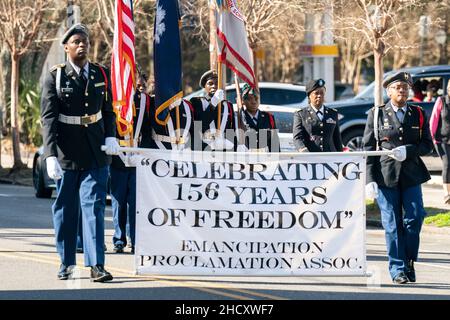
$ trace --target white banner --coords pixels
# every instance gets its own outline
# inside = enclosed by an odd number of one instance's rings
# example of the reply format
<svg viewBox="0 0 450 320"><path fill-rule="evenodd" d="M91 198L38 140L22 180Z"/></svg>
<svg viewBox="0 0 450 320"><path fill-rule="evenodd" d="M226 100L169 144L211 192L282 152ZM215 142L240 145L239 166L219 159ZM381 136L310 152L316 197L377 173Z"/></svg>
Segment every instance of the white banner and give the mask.
<svg viewBox="0 0 450 320"><path fill-rule="evenodd" d="M288 276L297 275L364 275L366 270L365 237L365 157L350 153L330 156L325 154L306 156L275 154L238 156L234 154L226 155L227 159L221 159L222 153L176 153L169 151L154 150L144 154L137 168L136 262L137 274L192 275L268 275Z"/></svg>

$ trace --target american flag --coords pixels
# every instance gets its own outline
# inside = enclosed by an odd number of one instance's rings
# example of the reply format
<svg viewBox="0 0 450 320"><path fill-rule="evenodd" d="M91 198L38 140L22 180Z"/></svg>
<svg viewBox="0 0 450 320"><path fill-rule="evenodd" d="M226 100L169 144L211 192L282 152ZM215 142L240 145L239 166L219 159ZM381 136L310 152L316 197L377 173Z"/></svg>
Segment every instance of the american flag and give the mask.
<svg viewBox="0 0 450 320"><path fill-rule="evenodd" d="M133 11L132 0L115 0L115 17L114 36L112 58L112 73L111 77L114 109L116 113L117 127L119 134L129 141L132 141L134 106L134 98L136 82L135 75L135 26L133 16Z"/></svg>

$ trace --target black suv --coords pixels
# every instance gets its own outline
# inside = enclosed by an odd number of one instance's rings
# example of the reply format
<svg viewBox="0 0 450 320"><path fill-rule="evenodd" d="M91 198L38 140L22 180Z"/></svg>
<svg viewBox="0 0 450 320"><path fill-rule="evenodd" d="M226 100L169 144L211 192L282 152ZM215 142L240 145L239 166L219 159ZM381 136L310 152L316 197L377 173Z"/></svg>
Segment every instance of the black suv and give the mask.
<svg viewBox="0 0 450 320"><path fill-rule="evenodd" d="M337 109L339 114L340 128L342 136L343 144L353 150L362 150L362 139L367 117L368 110L374 106L374 83L372 83L360 93L351 99L327 103L326 106ZM420 106L425 110L429 119L433 108L436 97L446 94L446 89L450 76L450 66L446 65L438 65L434 66L411 67L385 73L385 77L393 74L394 72L403 71L410 73L413 79L413 90L410 91L410 102ZM427 89L433 89L433 96L427 99ZM384 102L388 101L385 89L383 95Z"/></svg>

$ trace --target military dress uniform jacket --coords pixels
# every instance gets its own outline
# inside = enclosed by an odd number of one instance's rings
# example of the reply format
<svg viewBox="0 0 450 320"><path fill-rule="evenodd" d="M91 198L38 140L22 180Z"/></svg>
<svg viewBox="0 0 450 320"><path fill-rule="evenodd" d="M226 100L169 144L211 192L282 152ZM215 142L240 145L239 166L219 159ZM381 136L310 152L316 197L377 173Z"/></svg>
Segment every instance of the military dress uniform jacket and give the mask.
<svg viewBox="0 0 450 320"><path fill-rule="evenodd" d="M193 150L204 150L209 145L203 140L212 138L211 134L211 130L213 127L217 131L218 120L219 104L215 107L212 105L210 99L206 97L193 97L190 101L193 107L194 113L194 121L202 123L196 124L194 133L194 143ZM233 142L236 150L237 142L235 135L236 124L235 115L233 108L233 104L226 100L221 103L222 105L220 115L220 128L224 138L228 137L231 142ZM233 137L229 138L231 133ZM228 132L233 129L232 133Z"/></svg>
<svg viewBox="0 0 450 320"><path fill-rule="evenodd" d="M116 133L115 117L111 100L112 96L108 70L94 63L89 63L89 73L86 86L73 68L70 63L63 63L52 68L46 78L43 88L41 102L41 119L43 128L44 158L56 155L62 168L66 170L81 170L104 167L110 163L110 158L100 148L105 142L105 137L115 137ZM80 117L94 115L101 112L102 118L94 123L88 124L69 124L58 121L60 115ZM58 67L61 69L59 85L56 83Z"/></svg>
<svg viewBox="0 0 450 320"><path fill-rule="evenodd" d="M259 110L258 113L257 124L253 119L246 111L242 110L241 114L241 118L244 125L245 133L245 144L247 148L251 151L255 149L261 150L267 148L269 152L280 152L280 143L274 117L271 113Z"/></svg>
<svg viewBox="0 0 450 320"><path fill-rule="evenodd" d="M339 152L343 149L338 120L338 112L334 109L324 106L324 113L322 121L318 117L315 110L310 106L297 110L294 115L293 136L295 148L298 150L306 147L309 152Z"/></svg>
<svg viewBox="0 0 450 320"><path fill-rule="evenodd" d="M146 98L145 105L145 109L141 112L144 112L139 137L137 141L138 147L143 148L150 148L152 144L151 137L151 131L150 110L151 102L152 98L147 94L145 94ZM135 114L133 120L133 134L135 134L138 122L139 115L141 111L141 93L136 91L134 98L135 108ZM134 167L126 167L122 160L121 160L119 156L112 156L112 161L111 166L118 169L134 169ZM116 137L121 141L125 141L117 132Z"/></svg>
<svg viewBox="0 0 450 320"><path fill-rule="evenodd" d="M408 105L404 118L403 123L400 123L390 102L384 106L379 107L378 127L379 129L379 142L380 150L390 150L403 145L406 145L407 156L405 161L401 162L394 159L388 156L372 156L367 158L367 183L372 182L376 182L379 186L392 188L400 185L403 189L427 182L430 178L428 170L420 157L428 154L432 151L433 145L425 113L423 109L418 106ZM374 107L369 111L363 139L364 147L365 151L375 151L377 144L374 131Z"/></svg>

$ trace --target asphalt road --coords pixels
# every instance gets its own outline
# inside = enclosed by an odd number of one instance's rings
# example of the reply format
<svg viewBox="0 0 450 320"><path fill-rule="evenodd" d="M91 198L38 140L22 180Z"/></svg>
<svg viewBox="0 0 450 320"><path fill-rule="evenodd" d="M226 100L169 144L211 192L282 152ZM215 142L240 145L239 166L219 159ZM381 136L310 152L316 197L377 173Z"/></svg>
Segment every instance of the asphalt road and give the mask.
<svg viewBox="0 0 450 320"><path fill-rule="evenodd" d="M52 200L35 199L32 188L7 185L0 185L0 299L109 299L208 300L234 299L239 300L261 300L336 299L340 300L359 299L450 299L450 235L423 233L421 247L420 261L416 266L419 281L415 284L399 285L392 284L388 275L383 230L367 229L367 246L368 270L374 273L372 278L358 277L205 277L167 276L134 276L133 255L112 253L112 222L110 206L107 210L106 223L106 244L108 248L106 268L114 275L114 281L105 284L89 282L89 269L80 267L75 280L60 281L55 278L60 262L55 251L51 211ZM82 266L83 255L77 254L78 265Z"/></svg>

